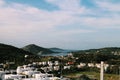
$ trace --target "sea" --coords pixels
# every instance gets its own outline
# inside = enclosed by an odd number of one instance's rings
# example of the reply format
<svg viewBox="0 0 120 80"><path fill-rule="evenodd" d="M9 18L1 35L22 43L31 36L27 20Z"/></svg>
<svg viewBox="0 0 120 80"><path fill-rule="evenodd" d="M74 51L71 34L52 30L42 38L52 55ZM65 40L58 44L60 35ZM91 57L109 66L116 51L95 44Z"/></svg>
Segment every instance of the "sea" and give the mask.
<svg viewBox="0 0 120 80"><path fill-rule="evenodd" d="M42 56L65 56L69 54L70 53L65 52L67 53L63 52L65 53L56 53L46 54L42 54Z"/></svg>

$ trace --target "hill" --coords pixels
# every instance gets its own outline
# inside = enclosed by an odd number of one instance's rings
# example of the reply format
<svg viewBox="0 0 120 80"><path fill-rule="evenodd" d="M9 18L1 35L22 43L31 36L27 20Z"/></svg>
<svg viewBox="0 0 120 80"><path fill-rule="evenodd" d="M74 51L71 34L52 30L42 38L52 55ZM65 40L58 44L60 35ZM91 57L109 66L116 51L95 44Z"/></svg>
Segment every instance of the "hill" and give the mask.
<svg viewBox="0 0 120 80"><path fill-rule="evenodd" d="M36 55L47 54L53 53L55 52L46 48L41 47L34 44L29 44L31 45L28 45L22 48L24 50L32 53Z"/></svg>
<svg viewBox="0 0 120 80"><path fill-rule="evenodd" d="M82 53L86 54L97 53L110 54L116 55L120 55L120 48L116 47L105 47L107 48L94 49L85 50L81 50L74 53Z"/></svg>
<svg viewBox="0 0 120 80"><path fill-rule="evenodd" d="M88 63L92 62L99 63L102 61L107 62L109 64L116 65L120 65L120 48L116 47L109 47L105 48L95 49L83 50L76 52L73 53L73 56L78 58L77 62L83 62Z"/></svg>
<svg viewBox="0 0 120 80"><path fill-rule="evenodd" d="M23 60L25 55L33 55L31 53L18 48L13 46L0 43L0 62L3 62L7 60L8 61L13 61L13 59L18 60Z"/></svg>

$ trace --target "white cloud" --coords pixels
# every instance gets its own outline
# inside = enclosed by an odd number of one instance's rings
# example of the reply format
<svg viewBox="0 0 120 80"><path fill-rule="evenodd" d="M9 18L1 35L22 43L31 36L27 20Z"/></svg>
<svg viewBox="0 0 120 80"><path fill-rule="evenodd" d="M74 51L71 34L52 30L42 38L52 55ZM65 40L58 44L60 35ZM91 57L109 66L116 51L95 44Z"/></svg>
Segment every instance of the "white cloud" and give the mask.
<svg viewBox="0 0 120 80"><path fill-rule="evenodd" d="M3 0L0 0L0 6L5 4Z"/></svg>
<svg viewBox="0 0 120 80"><path fill-rule="evenodd" d="M22 29L28 30L32 30L36 29L41 31L44 30L52 28L62 23L64 24L67 23L63 21L65 20L65 21L70 19L71 16L67 15L66 13L50 12L42 10L39 9L34 7L26 6L19 4L11 4L11 5L4 7L5 6L0 6L0 23L2 24L2 28L9 29L9 30L16 29L16 31L18 27L19 32L21 28L22 30L20 31L25 31ZM0 30L3 31L1 28Z"/></svg>
<svg viewBox="0 0 120 80"><path fill-rule="evenodd" d="M45 43L48 47L49 43L50 45L54 44L55 46L58 45L64 46L63 44L67 43L66 44L66 45L72 42L78 44L81 40L81 43L85 41L83 40L91 40L91 42L95 42L94 41L99 39L98 36L95 36L94 37L93 34L96 33L95 35L97 35L97 31L98 30L101 28L104 29L104 28L109 29L110 27L114 29L116 28L119 29L120 25L120 16L118 12L119 12L119 3L115 4L114 3L110 3L109 0L104 0L105 1L105 3L102 2L103 0L100 1L101 0L94 0L99 8L90 9L85 7L82 5L80 5L80 0L45 0L48 2L59 7L61 9L54 11L49 11L35 7L28 5L23 4L13 3L12 2L8 4L4 1L6 0L0 0L0 36L2 41L6 41L6 42L10 40L14 43L15 39L16 40L21 44L19 41L26 43L39 43L44 45ZM106 36L103 38L99 36L104 41L106 37L107 40L111 38L112 37L109 38ZM62 30L65 28L63 27L67 27L66 30ZM90 39L91 37L92 35L93 39ZM115 35L116 40L117 41L118 40ZM89 38L89 34L90 32L90 37ZM115 40L111 39L114 41L116 41ZM70 28L71 26L73 27L71 28ZM73 28L74 25L75 28ZM85 38L84 36L85 33Z"/></svg>
<svg viewBox="0 0 120 80"><path fill-rule="evenodd" d="M62 35L60 36L66 36L79 34L89 33L96 32L92 30L81 30L83 29L78 30L80 29L76 30L78 29L74 30L62 31L56 35L60 35L58 36Z"/></svg>
<svg viewBox="0 0 120 80"><path fill-rule="evenodd" d="M56 30L55 28L59 26L67 26L72 24L73 25L79 24L83 26L94 27L98 28L99 27L109 27L120 26L119 20L120 22L120 18L118 15L117 17L113 15L112 17L102 17L102 14L101 17L95 17L89 16L91 17L83 16L81 15L85 15L94 14L96 10L93 11L89 9L87 9L83 6L80 5L80 0L45 0L48 2L52 4L57 5L60 9L61 10L51 11L53 12L42 10L44 9L39 9L35 7L30 6L16 3L8 4L6 3L2 0L1 2L0 0L0 4L3 4L1 5L0 6L0 26L1 24L0 30L1 36L6 35L4 36L11 35L12 33L13 37L20 35L23 35L24 33L29 34L30 32L30 34L34 32L41 33L45 33L46 31L46 34L55 30ZM74 34L87 33L92 32L88 30L84 30L79 28L79 30L71 30L60 32L60 34ZM99 3L100 6L103 3ZM106 4L107 3L104 4L104 8ZM117 7L114 8L117 10ZM110 6L114 6L116 5L112 5ZM108 7L108 4L107 5ZM102 6L101 7L102 9ZM79 16L76 16L77 15ZM56 32L57 34L57 31Z"/></svg>
<svg viewBox="0 0 120 80"><path fill-rule="evenodd" d="M24 32L28 33L35 32L42 32L40 33L47 31L47 32L51 30L51 31L54 30L55 27L58 26L63 25L61 26L68 25L74 23L74 22L76 19L77 18L72 15L77 13L76 12L68 11L63 11L65 10L51 12L43 10L33 7L26 5L24 5L16 3L8 4L4 2L5 4L0 6L0 23L2 27L0 28L0 32L4 34L0 34L3 35L16 35L21 34L21 36ZM79 4L76 1L76 3L73 1L72 0L70 0L76 4ZM74 9L77 7L79 8L77 5ZM66 8L64 7L66 6L62 7L62 8ZM79 0L75 0L77 1L78 1ZM5 34L8 33L10 34Z"/></svg>
<svg viewBox="0 0 120 80"><path fill-rule="evenodd" d="M112 27L114 28L118 28L120 25L119 20L120 22L120 17L118 12L120 11L119 6L120 8L120 4L119 3L115 4L117 3L113 3L109 0L97 0L97 1L95 0L97 6L99 6L99 8L89 9L88 7L87 10L84 6L80 5L80 0L62 0L64 1L58 0L45 0L55 5L59 6L59 7L62 11L60 12L65 13L66 13L71 16L72 16L72 18L71 22L75 24L80 24L84 26L94 27L99 28L108 28ZM94 15L92 16L83 16L81 15ZM112 11L110 12L103 12L105 11ZM75 15L79 15L80 16L75 16Z"/></svg>
<svg viewBox="0 0 120 80"><path fill-rule="evenodd" d="M101 0L98 1L96 0L96 4L99 5L97 6L104 10L114 12L120 12L120 8L118 7L120 7L120 3L118 2L119 3L114 3L108 0L99 1Z"/></svg>
<svg viewBox="0 0 120 80"><path fill-rule="evenodd" d="M80 9L80 5L78 4L80 4L80 0L45 0L48 2L58 6L60 9L65 10L76 10Z"/></svg>
<svg viewBox="0 0 120 80"><path fill-rule="evenodd" d="M84 6L80 5L81 0L45 0L48 2L59 7L61 11L68 12L74 14L72 13L77 14L84 14L90 10L87 10Z"/></svg>
<svg viewBox="0 0 120 80"><path fill-rule="evenodd" d="M90 17L85 17L87 18L83 18L80 22L81 23L85 26L93 27L98 28L118 28L120 25L119 19L120 21L120 19L115 17L111 17L109 18L107 17L103 18L105 17L100 18Z"/></svg>

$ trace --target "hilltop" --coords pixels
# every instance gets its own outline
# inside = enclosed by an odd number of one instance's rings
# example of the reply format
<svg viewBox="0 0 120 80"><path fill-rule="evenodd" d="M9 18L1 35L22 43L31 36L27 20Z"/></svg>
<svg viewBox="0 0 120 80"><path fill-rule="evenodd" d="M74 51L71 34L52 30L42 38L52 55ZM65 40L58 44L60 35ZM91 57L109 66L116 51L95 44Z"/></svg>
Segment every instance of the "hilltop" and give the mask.
<svg viewBox="0 0 120 80"><path fill-rule="evenodd" d="M55 52L49 49L38 46L34 44L29 44L31 45L28 45L22 48L24 50L32 53L36 55L46 54L50 54Z"/></svg>

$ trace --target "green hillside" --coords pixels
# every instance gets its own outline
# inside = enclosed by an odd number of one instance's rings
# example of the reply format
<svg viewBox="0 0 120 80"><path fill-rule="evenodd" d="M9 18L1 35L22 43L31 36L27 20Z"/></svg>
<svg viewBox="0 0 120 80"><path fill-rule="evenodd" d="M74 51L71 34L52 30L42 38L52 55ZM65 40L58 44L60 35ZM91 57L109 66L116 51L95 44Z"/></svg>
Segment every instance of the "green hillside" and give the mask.
<svg viewBox="0 0 120 80"><path fill-rule="evenodd" d="M74 58L75 57L78 57L77 62L88 62L86 63L90 62L88 63L93 62L97 62L97 63L102 61L106 62L110 64L114 64L119 65L120 63L120 48L114 47L109 47L105 48L95 49L84 50L78 51L73 53Z"/></svg>
<svg viewBox="0 0 120 80"><path fill-rule="evenodd" d="M40 47L34 44L29 44L31 45L28 45L22 48L24 50L32 53L37 55L44 54L54 53L54 52L46 48Z"/></svg>
<svg viewBox="0 0 120 80"><path fill-rule="evenodd" d="M82 53L86 54L97 53L109 54L120 55L120 48L116 47L108 47L104 48L96 49L82 50L75 52L77 53Z"/></svg>
<svg viewBox="0 0 120 80"><path fill-rule="evenodd" d="M23 60L25 55L33 55L31 53L18 48L13 46L0 43L0 62L2 63L3 62L10 61L14 61L14 60L19 62L20 60L22 63L22 59Z"/></svg>

